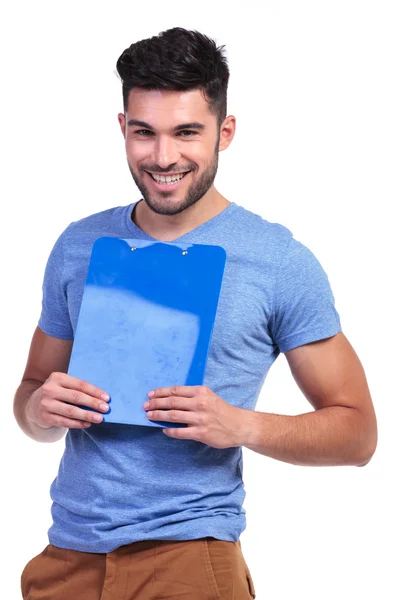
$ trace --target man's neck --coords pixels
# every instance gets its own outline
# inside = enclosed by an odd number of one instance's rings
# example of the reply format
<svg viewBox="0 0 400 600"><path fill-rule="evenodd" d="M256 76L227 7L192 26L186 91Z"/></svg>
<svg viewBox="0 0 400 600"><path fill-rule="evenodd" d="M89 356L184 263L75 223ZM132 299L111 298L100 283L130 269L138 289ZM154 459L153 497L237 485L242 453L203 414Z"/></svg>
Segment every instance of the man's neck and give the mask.
<svg viewBox="0 0 400 600"><path fill-rule="evenodd" d="M153 212L147 205L145 201L141 200L136 204L132 215L132 219L139 228L150 236L161 241L172 241L195 229L204 223L212 219L228 207L231 203L225 198L214 188L211 194L207 193L204 197L184 211L176 215L160 215Z"/></svg>

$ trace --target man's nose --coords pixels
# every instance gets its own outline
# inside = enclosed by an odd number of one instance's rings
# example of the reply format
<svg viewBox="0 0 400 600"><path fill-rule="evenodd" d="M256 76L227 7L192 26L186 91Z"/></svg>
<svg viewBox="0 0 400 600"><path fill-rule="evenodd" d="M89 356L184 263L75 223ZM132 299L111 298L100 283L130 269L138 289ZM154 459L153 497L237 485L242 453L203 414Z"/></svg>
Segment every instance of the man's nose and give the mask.
<svg viewBox="0 0 400 600"><path fill-rule="evenodd" d="M155 143L153 159L155 163L160 167L164 169L178 162L181 156L178 150L176 141L172 139L168 136L159 136Z"/></svg>

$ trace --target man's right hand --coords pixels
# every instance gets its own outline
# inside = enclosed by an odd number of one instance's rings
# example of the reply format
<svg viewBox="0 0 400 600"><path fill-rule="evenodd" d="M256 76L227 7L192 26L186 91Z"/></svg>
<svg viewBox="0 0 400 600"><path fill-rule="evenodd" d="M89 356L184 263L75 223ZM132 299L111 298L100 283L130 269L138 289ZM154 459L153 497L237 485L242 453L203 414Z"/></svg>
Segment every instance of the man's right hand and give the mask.
<svg viewBox="0 0 400 600"><path fill-rule="evenodd" d="M54 427L59 427L80 429L89 427L94 423L100 423L103 419L103 414L109 411L108 401L109 397L107 393L89 383L62 372L53 372L43 384L31 396L26 406L26 415L28 420L38 426L47 429ZM97 412L86 410L80 407L87 407Z"/></svg>

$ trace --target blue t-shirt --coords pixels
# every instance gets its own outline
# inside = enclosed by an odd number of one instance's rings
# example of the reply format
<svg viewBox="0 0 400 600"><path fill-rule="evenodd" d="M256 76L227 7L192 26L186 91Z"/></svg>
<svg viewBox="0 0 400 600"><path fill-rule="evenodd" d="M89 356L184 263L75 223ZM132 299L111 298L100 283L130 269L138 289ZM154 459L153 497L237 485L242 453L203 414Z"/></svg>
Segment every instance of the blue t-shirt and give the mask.
<svg viewBox="0 0 400 600"><path fill-rule="evenodd" d="M242 448L216 449L197 441L170 439L157 428L101 422L85 430L71 429L66 433L65 448L57 476L51 486L53 523L48 532L50 543L59 547L88 552L107 553L122 545L145 540L185 540L211 536L222 540L237 541L245 526ZM205 376L204 384L233 406L254 410L259 393L269 369L280 353L310 342L330 337L342 330L327 275L311 251L295 239L286 227L268 221L232 202L223 212L176 240L180 242L221 245L226 251L227 259ZM42 311L38 325L47 335L72 340L76 327L93 241L102 236L154 240L133 223L131 216L134 204L101 212L70 224L57 240L48 260L44 278Z"/></svg>

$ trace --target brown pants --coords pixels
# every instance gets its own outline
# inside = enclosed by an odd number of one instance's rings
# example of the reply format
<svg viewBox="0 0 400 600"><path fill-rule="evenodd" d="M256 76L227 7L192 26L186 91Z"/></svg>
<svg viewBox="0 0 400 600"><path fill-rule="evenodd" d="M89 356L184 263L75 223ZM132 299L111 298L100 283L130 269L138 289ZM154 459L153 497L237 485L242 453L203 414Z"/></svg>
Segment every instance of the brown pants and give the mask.
<svg viewBox="0 0 400 600"><path fill-rule="evenodd" d="M20 578L23 600L249 600L256 597L253 582L241 550L240 542L227 542L207 537L198 540L182 541L142 541L123 546L107 554L88 553L58 548L50 544L42 552L27 563Z"/></svg>

